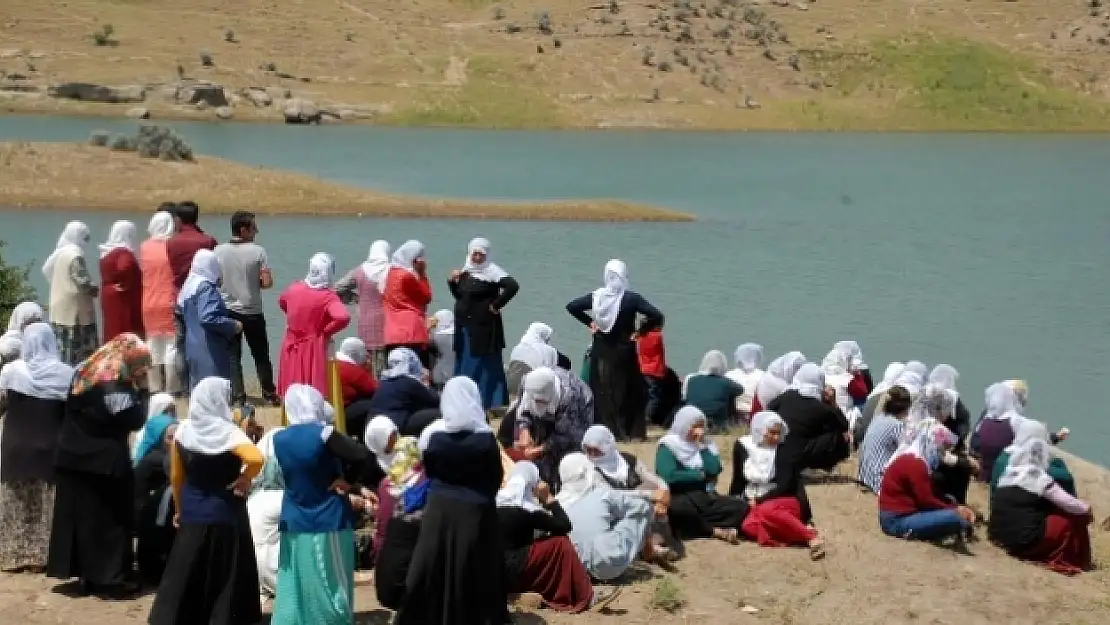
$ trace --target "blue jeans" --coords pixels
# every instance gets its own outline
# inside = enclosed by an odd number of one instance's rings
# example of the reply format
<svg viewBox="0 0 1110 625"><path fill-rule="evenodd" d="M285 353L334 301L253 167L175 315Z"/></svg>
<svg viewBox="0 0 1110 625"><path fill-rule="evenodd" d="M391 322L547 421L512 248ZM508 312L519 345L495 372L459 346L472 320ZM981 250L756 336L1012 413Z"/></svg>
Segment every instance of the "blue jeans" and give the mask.
<svg viewBox="0 0 1110 625"><path fill-rule="evenodd" d="M645 410L648 422L660 426L666 426L666 419L660 413L662 408L663 396L663 380L652 376L644 375L643 377L646 385L647 395L646 409Z"/></svg>
<svg viewBox="0 0 1110 625"><path fill-rule="evenodd" d="M884 533L890 536L912 540L933 541L956 535L972 528L971 524L958 515L955 509L944 509L900 515L893 513L880 511L879 516L880 527Z"/></svg>

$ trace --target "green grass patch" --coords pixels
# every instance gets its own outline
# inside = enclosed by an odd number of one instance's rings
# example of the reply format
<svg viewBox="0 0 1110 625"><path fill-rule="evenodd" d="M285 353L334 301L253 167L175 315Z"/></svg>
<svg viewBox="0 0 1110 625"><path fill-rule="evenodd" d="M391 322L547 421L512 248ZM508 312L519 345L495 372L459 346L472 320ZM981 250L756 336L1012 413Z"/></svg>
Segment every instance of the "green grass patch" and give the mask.
<svg viewBox="0 0 1110 625"><path fill-rule="evenodd" d="M1110 128L1110 106L1085 94L1054 85L1048 72L1031 60L994 45L958 39L918 39L881 41L856 51L809 51L811 64L832 78L835 86L821 97L795 104L801 126L896 128L931 130L1073 130ZM851 107L828 99L835 94L837 100L856 102Z"/></svg>

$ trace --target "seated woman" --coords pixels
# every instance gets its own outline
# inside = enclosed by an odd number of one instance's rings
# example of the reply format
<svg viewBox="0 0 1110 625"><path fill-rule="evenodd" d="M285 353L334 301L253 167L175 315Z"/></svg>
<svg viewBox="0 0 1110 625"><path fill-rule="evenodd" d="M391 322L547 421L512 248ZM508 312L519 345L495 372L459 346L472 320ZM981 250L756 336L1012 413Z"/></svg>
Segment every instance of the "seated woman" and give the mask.
<svg viewBox="0 0 1110 625"><path fill-rule="evenodd" d="M155 586L160 582L174 540L175 530L172 520L175 513L169 479L169 461L168 450L173 441L177 426L173 396L167 393L157 393L151 397L148 409L148 418L136 445L133 461L134 467L137 544L136 558L139 571L144 583Z"/></svg>
<svg viewBox="0 0 1110 625"><path fill-rule="evenodd" d="M1073 575L1093 569L1092 554L1088 526L1093 520L1090 505L1072 496L1058 486L1047 472L1051 455L1050 447L1044 440L1030 440L1011 453L1008 463L991 498L992 512L988 528L989 538L1014 557L1043 564L1046 568L1062 574Z"/></svg>
<svg viewBox="0 0 1110 625"><path fill-rule="evenodd" d="M717 350L711 350L704 355L698 373L688 377L685 384L684 397L686 404L697 408L706 415L711 433L719 433L727 431L735 422L735 409L736 401L744 392L744 387L725 376L727 369L727 360L724 354Z"/></svg>
<svg viewBox="0 0 1110 625"><path fill-rule="evenodd" d="M661 438L656 453L655 472L666 481L672 494L668 512L670 524L678 538L694 539L711 537L733 544L739 543L739 528L748 508L745 501L719 495L716 491L715 485L722 471L720 455L715 445L706 438L707 418L696 407L686 406L677 412L668 433Z"/></svg>
<svg viewBox="0 0 1110 625"><path fill-rule="evenodd" d="M842 341L837 343L822 361L820 368L824 376L824 384L835 391L835 399L838 407L852 426L859 420L861 410L855 406L859 397L861 406L865 401L870 390L869 379L862 378L860 372L852 368L857 366L854 353L859 351L858 345L850 341Z"/></svg>
<svg viewBox="0 0 1110 625"><path fill-rule="evenodd" d="M754 390L755 396L752 405L752 412L758 412L767 408L773 400L783 393L789 386L799 368L806 363L806 357L801 352L792 351L773 360L760 380Z"/></svg>
<svg viewBox="0 0 1110 625"><path fill-rule="evenodd" d="M342 394L347 431L361 443L363 432L371 414L370 401L377 389L377 382L372 374L372 363L365 343L357 337L349 337L344 339L335 355Z"/></svg>
<svg viewBox="0 0 1110 625"><path fill-rule="evenodd" d="M763 346L753 343L746 343L737 347L734 353L735 368L726 373L727 377L743 388L743 392L736 400L735 409L738 419L745 423L749 423L752 415L756 414L752 410L752 405L755 398L755 390L765 371L759 368L763 359Z"/></svg>
<svg viewBox="0 0 1110 625"><path fill-rule="evenodd" d="M508 394L511 401L519 395L524 376L533 370L543 367L555 368L559 364L559 353L549 344L553 331L546 323L534 322L528 328L517 345L510 351L510 358L507 368Z"/></svg>
<svg viewBox="0 0 1110 625"><path fill-rule="evenodd" d="M558 466L564 456L579 449L585 432L594 418L594 406L592 393L587 385L564 370L542 367L527 374L524 379L521 399L505 419L516 424L514 450L510 455L535 462L542 478L556 493L559 487Z"/></svg>
<svg viewBox="0 0 1110 625"><path fill-rule="evenodd" d="M668 509L670 502L670 491L666 482L654 473L631 453L619 451L614 435L604 425L593 425L583 435L582 451L592 463L599 476L611 489L631 492L651 502L653 506L652 536L651 545L653 552L660 554L660 558L670 561L677 559L677 551L670 546L675 543L668 521Z"/></svg>
<svg viewBox="0 0 1110 625"><path fill-rule="evenodd" d="M986 406L972 435L970 444L971 452L979 458L979 480L989 483L995 471L995 466L998 456L1007 448L1013 445L1017 431L1025 420L1023 413L1028 390L1024 382L1017 380L1010 380L993 384L986 389ZM1066 440L1068 433L1067 428L1063 428L1057 433L1049 435L1049 443L1054 445Z"/></svg>
<svg viewBox="0 0 1110 625"><path fill-rule="evenodd" d="M557 497L572 525L570 536L580 559L593 579L604 581L615 580L621 576L638 556L643 556L644 561L655 563L668 570L675 570L666 554L655 550L649 534L652 517L652 508L648 501L632 492L610 489L600 477L589 459L583 453L571 453L563 458L559 470L563 487Z"/></svg>
<svg viewBox="0 0 1110 625"><path fill-rule="evenodd" d="M897 380L905 370L905 364L898 362L892 362L886 368L883 379L869 394L861 408L861 415L854 425L852 432L853 450L859 449L876 414L876 410L881 406L884 401L886 392L895 385Z"/></svg>
<svg viewBox="0 0 1110 625"><path fill-rule="evenodd" d="M894 386L883 392L884 404L876 411L877 415L867 430L859 449L858 473L857 480L873 493L878 493L885 469L890 460L900 447L906 420L912 404L912 399L908 391L899 386Z"/></svg>
<svg viewBox="0 0 1110 625"><path fill-rule="evenodd" d="M942 455L941 464L937 467L932 476L936 489L944 496L962 505L966 503L968 488L973 474L977 473L979 468L976 460L970 457L962 447L955 416L958 403L958 395L953 391L934 384L927 384L914 400L907 420L908 428L906 432L915 431L917 425L929 419L934 420L947 428L956 438L956 442L952 449Z"/></svg>
<svg viewBox="0 0 1110 625"><path fill-rule="evenodd" d="M1028 418L1021 420L1016 429L1013 443L1001 452L995 461L994 468L989 485L992 492L996 488L998 483L1009 464L1011 455L1021 447L1034 440L1039 440L1051 445L1052 437L1044 423ZM1076 497L1077 493L1074 478L1061 457L1053 453L1046 471L1056 484L1071 496ZM1067 437L1056 434L1057 439L1061 440Z"/></svg>
<svg viewBox="0 0 1110 625"><path fill-rule="evenodd" d="M811 520L811 511L804 487L793 459L781 447L781 442L788 433L788 428L780 416L770 411L762 411L753 417L750 434L739 438L733 446L733 476L728 495L743 498L748 502L748 511L740 528L746 537L765 547L804 545L809 548L811 560L824 558L824 541L813 527L807 525Z"/></svg>
<svg viewBox="0 0 1110 625"><path fill-rule="evenodd" d="M375 574L374 579L376 594L379 603L388 609L397 610L403 604L406 591L406 578L420 532L428 485L424 474L418 440L409 436L397 440L389 465L389 469L378 490L379 512L375 528L374 547Z"/></svg>
<svg viewBox="0 0 1110 625"><path fill-rule="evenodd" d="M507 588L510 594L536 593L542 598L542 603L553 610L575 613L593 608L598 610L612 603L620 591L596 592L573 544L568 537L572 525L559 501L552 495L546 483L541 482L538 469L532 462L523 461L516 463L505 485L497 494L498 515L502 530Z"/></svg>
<svg viewBox="0 0 1110 625"><path fill-rule="evenodd" d="M387 368L382 374L382 379L367 408L368 414L383 415L394 421L401 435L408 436L418 436L426 426L439 418L439 399L424 382L424 370L416 353L407 347L394 348L388 355Z"/></svg>
<svg viewBox="0 0 1110 625"><path fill-rule="evenodd" d="M942 455L956 444L956 437L943 425L932 419L927 419L918 425L912 442L896 454L886 468L882 479L878 500L880 528L889 536L911 540L937 541L949 537L955 537L960 541L972 531L975 514L971 509L940 498L936 495L931 475L940 466Z"/></svg>
<svg viewBox="0 0 1110 625"><path fill-rule="evenodd" d="M849 423L836 403L835 392L825 386L823 373L815 364L807 363L799 368L789 388L770 403L767 409L780 415L787 425L789 434L783 443L785 451L795 458L801 469L812 469L831 470L850 455L849 434Z"/></svg>

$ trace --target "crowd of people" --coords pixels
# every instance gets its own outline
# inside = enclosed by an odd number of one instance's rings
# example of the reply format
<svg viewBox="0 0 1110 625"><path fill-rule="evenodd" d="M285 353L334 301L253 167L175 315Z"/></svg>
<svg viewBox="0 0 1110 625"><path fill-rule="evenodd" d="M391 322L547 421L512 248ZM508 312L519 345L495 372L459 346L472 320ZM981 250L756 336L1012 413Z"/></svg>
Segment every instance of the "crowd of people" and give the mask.
<svg viewBox="0 0 1110 625"><path fill-rule="evenodd" d="M254 214L233 214L229 242L220 244L199 228L196 203L160 205L140 246L133 223L116 221L100 249L99 280L92 278L85 255L92 233L80 222L68 223L42 270L50 283L48 314L34 301L16 305L0 344L0 569L76 581L75 592L119 598L156 586L150 623L256 623L271 599L274 623L351 623L359 570L371 568L375 595L400 623L507 623L510 601L568 612L601 611L619 598L621 578L636 561L674 571L691 539L802 548L815 560L826 557L826 534L818 529L805 486L858 453L858 483L876 494L878 528L898 539L947 541L964 550L985 521L989 538L1014 556L1070 575L1091 569L1090 510L1053 446L1068 437L1025 414L1028 387L1017 379L990 385L981 417L974 427L953 366L893 362L876 385L857 342L839 341L818 364L795 350L764 365L763 347L746 342L735 350L735 368L715 349L682 381L666 361L663 313L632 287L623 261L607 262L600 286L564 306L593 336L580 372L553 345L550 325L532 322L507 359L503 315L521 286L491 258L491 242L477 237L444 282L456 305L428 315L433 290L420 241L372 243L367 259L337 279L335 260L325 252L312 255L305 278L292 281L277 298L286 319L274 377L261 292L275 285ZM265 431L251 417L241 363L243 338L253 354L263 403L282 407L284 425ZM647 440L649 423L666 429L650 459L620 450L620 443ZM966 503L972 479L990 485L990 520ZM712 436L733 433L731 477L723 493L726 465ZM350 324L355 310L355 333L332 351L335 336Z"/></svg>

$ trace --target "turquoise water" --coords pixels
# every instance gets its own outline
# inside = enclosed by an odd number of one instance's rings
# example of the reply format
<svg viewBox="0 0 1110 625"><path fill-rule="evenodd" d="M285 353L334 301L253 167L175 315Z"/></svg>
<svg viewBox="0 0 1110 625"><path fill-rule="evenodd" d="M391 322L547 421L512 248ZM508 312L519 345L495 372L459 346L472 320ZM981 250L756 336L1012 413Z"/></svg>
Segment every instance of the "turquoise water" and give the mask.
<svg viewBox="0 0 1110 625"><path fill-rule="evenodd" d="M427 244L436 294L432 309L451 305L443 279L462 262L467 241L478 234L492 239L495 260L520 280L524 290L505 312L511 344L533 319L553 325L557 346L577 358L589 337L563 310L566 301L599 285L602 266L612 256L628 261L633 286L667 313L668 360L681 372L695 369L704 350L718 348L730 355L738 342L760 341L770 358L796 347L816 361L839 339L856 339L879 376L889 360L913 358L956 365L968 407L978 412L986 384L1005 377L1024 377L1031 383L1031 415L1076 432L1067 449L1110 464L1110 427L1098 395L1110 357L1110 220L1104 178L1110 143L1101 136L599 132L515 132L175 123L199 152L385 190L431 196L508 199L615 197L694 212L699 221L686 224L598 224L262 217L260 241L269 251L279 286L303 276L312 252L330 251L345 271L361 261L371 240L419 238ZM84 219L102 241L112 220L125 217L145 223L147 215L55 211L0 211L0 237L8 241L7 260L42 264L66 219ZM0 116L0 140L83 141L92 129L128 129L135 124L123 120ZM203 217L202 226L222 240L228 237L227 217ZM271 327L280 328L275 293L268 298ZM41 293L46 287L37 269L32 275Z"/></svg>

